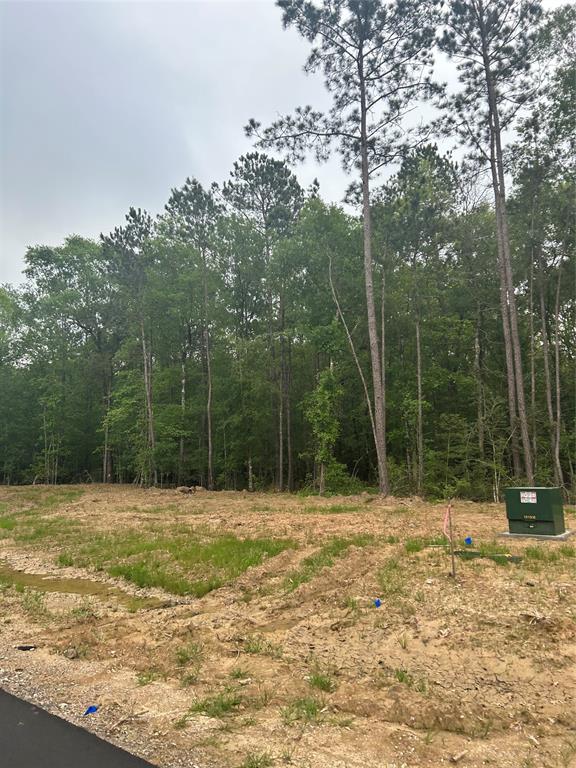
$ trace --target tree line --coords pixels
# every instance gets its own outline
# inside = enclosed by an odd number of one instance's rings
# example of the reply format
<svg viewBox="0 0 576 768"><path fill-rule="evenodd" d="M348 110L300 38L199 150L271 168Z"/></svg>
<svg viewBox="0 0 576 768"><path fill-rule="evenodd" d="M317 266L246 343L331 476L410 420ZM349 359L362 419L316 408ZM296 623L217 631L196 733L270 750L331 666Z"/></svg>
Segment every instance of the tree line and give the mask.
<svg viewBox="0 0 576 768"><path fill-rule="evenodd" d="M576 491L576 234L574 5L544 15L539 3L514 0L451 0L442 7L434 0L323 0L279 0L285 26L294 26L312 47L305 68L322 73L332 104L326 113L307 105L265 127L253 118L245 129L258 146L235 163L226 182L205 187L193 178L172 191L160 216L131 207L122 224L96 241L71 234L60 247L33 246L26 253L25 284L0 287L0 465L3 483L92 481L203 485L209 488L354 492L372 485L382 493L498 499L504 483L553 484ZM335 153L352 177L347 208L323 202L317 183L303 190L291 165L310 153L327 162ZM442 54L458 69L458 88L446 89L434 79L434 63ZM454 137L469 151L459 164L437 147L439 137ZM412 119L425 102L432 117L425 125Z"/></svg>

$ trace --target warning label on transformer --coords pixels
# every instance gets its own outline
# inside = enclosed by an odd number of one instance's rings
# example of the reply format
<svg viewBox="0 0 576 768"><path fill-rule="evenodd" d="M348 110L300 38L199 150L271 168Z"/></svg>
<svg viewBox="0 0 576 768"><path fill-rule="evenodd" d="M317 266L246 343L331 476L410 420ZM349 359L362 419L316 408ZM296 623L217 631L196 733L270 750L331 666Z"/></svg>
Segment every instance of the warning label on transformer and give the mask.
<svg viewBox="0 0 576 768"><path fill-rule="evenodd" d="M536 492L530 491L520 491L520 503L537 503L537 496Z"/></svg>

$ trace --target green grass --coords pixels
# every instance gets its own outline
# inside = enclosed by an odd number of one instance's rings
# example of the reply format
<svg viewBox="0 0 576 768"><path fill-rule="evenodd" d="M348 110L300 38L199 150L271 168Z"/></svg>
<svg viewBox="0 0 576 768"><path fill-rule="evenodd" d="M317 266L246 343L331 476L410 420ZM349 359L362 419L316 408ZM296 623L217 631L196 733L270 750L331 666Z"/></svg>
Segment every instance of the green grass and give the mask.
<svg viewBox="0 0 576 768"><path fill-rule="evenodd" d="M273 760L268 753L249 753L239 768L270 768L273 764Z"/></svg>
<svg viewBox="0 0 576 768"><path fill-rule="evenodd" d="M443 536L441 537L415 538L406 539L405 544L405 550L409 553L416 553L422 551L424 548L434 546L445 546L447 543L447 539Z"/></svg>
<svg viewBox="0 0 576 768"><path fill-rule="evenodd" d="M576 548L569 544L565 544L557 548L549 549L543 546L533 546L527 547L524 553L526 560L544 563L552 563L560 561L563 558L572 558L576 557Z"/></svg>
<svg viewBox="0 0 576 768"><path fill-rule="evenodd" d="M204 656L204 650L202 645L196 642L190 641L185 645L176 650L176 661L179 666L185 666L192 663L196 666L201 666Z"/></svg>
<svg viewBox="0 0 576 768"><path fill-rule="evenodd" d="M333 677L328 671L323 671L317 666L309 676L309 685L313 688L320 690L327 693L331 693L335 691L337 686Z"/></svg>
<svg viewBox="0 0 576 768"><path fill-rule="evenodd" d="M76 521L62 516L54 517L44 517L45 513L50 512L63 505L79 499L83 494L82 490L63 488L47 491L43 488L18 490L13 493L9 501L3 503L0 509L0 538L5 531L12 536L15 540L30 544L47 541L65 542L69 539L77 537L82 525Z"/></svg>
<svg viewBox="0 0 576 768"><path fill-rule="evenodd" d="M10 513L0 517L0 536L7 533L16 540L32 545L54 542L64 549L55 559L59 565L92 568L126 580L144 588L160 588L173 594L200 597L235 579L249 568L261 564L265 558L273 557L288 548L296 548L295 542L287 539L264 538L242 539L230 534L215 535L209 531L196 530L184 525L173 525L169 527L148 524L137 529L107 534L95 533L90 534L86 525L60 515L46 516L45 512L80 498L84 491L66 488L50 489L34 488L16 492L3 511ZM172 511L170 507L154 507L153 512Z"/></svg>
<svg viewBox="0 0 576 768"><path fill-rule="evenodd" d="M156 669L150 668L150 669L142 671L138 673L136 678L138 686L145 686L153 682L158 679L159 675Z"/></svg>
<svg viewBox="0 0 576 768"><path fill-rule="evenodd" d="M301 585L310 581L325 567L329 567L333 566L336 559L345 555L351 546L365 546L369 544L373 541L373 537L366 535L359 535L359 536L348 538L337 538L333 539L323 546L316 552L303 560L299 569L288 574L284 581L284 588L288 591L293 591Z"/></svg>
<svg viewBox="0 0 576 768"><path fill-rule="evenodd" d="M221 718L234 712L239 707L242 702L242 698L237 691L231 689L227 689L215 695L199 700L191 706L188 713L201 713L214 718Z"/></svg>
<svg viewBox="0 0 576 768"><path fill-rule="evenodd" d="M230 678L236 680L247 679L250 675L249 671L240 667L234 667L229 674Z"/></svg>
<svg viewBox="0 0 576 768"><path fill-rule="evenodd" d="M311 697L305 697L294 701L281 711L282 719L286 725L291 725L297 722L308 723L317 723L321 720L322 710L325 705L322 700Z"/></svg>
<svg viewBox="0 0 576 768"><path fill-rule="evenodd" d="M377 579L381 590L381 594L387 597L400 595L404 594L404 576L403 571L398 560L392 558L387 561L378 572Z"/></svg>
<svg viewBox="0 0 576 768"><path fill-rule="evenodd" d="M136 531L128 531L121 535L97 535L88 543L79 546L76 553L71 557L66 552L66 563L72 560L75 565L103 570L113 576L121 577L141 587L159 587L173 594L200 597L234 579L251 567L260 564L265 558L274 556L285 550L296 546L293 541L282 539L241 539L229 534L214 537L201 531L177 527L167 531L150 527Z"/></svg>

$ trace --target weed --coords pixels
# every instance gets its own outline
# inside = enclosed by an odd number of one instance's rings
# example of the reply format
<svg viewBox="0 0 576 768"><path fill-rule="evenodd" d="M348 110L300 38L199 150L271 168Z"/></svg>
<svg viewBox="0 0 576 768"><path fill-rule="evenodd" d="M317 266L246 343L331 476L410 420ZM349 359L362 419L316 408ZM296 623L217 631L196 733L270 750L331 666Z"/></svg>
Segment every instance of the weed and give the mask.
<svg viewBox="0 0 576 768"><path fill-rule="evenodd" d="M295 700L281 711L282 718L285 724L291 725L295 722L312 723L318 723L321 718L321 714L324 707L324 702L315 698L309 697Z"/></svg>
<svg viewBox="0 0 576 768"><path fill-rule="evenodd" d="M231 713L239 707L242 701L242 697L235 690L227 689L211 697L207 697L198 701L190 708L189 713L202 713L214 718L220 718Z"/></svg>
<svg viewBox="0 0 576 768"><path fill-rule="evenodd" d="M192 662L195 666L200 666L203 660L204 652L203 646L196 642L191 641L176 650L176 661L179 666L185 666Z"/></svg>
<svg viewBox="0 0 576 768"><path fill-rule="evenodd" d="M331 693L335 691L337 686L333 677L329 672L321 670L317 665L309 676L309 683L312 688L315 688L324 692Z"/></svg>
<svg viewBox="0 0 576 768"><path fill-rule="evenodd" d="M188 714L186 713L177 720L174 723L174 728L177 730L181 730L187 727L188 723Z"/></svg>
<svg viewBox="0 0 576 768"><path fill-rule="evenodd" d="M404 593L403 576L399 562L395 559L389 559L380 570L377 575L378 582L380 586L382 595L387 596L396 596Z"/></svg>
<svg viewBox="0 0 576 768"><path fill-rule="evenodd" d="M403 669L395 669L394 672L394 676L397 681L408 686L408 687L412 687L414 683L414 678L410 673Z"/></svg>
<svg viewBox="0 0 576 768"><path fill-rule="evenodd" d="M62 552L56 559L56 564L63 567L74 566L74 561L72 555L66 552Z"/></svg>
<svg viewBox="0 0 576 768"><path fill-rule="evenodd" d="M255 709L263 709L267 707L273 699L274 693L268 688L264 688L260 687L257 696L253 697L252 704Z"/></svg>
<svg viewBox="0 0 576 768"><path fill-rule="evenodd" d="M249 753L239 768L268 768L273 765L273 760L268 753Z"/></svg>
<svg viewBox="0 0 576 768"><path fill-rule="evenodd" d="M44 594L38 591L29 589L24 590L22 600L22 605L25 611L32 617L36 619L45 618L49 616L49 612L45 604Z"/></svg>
<svg viewBox="0 0 576 768"><path fill-rule="evenodd" d="M408 637L407 635L404 631L402 634L398 636L397 640L400 646L403 650L407 650L408 646Z"/></svg>
<svg viewBox="0 0 576 768"><path fill-rule="evenodd" d="M249 678L249 672L241 667L235 667L229 674L230 678L237 680Z"/></svg>
<svg viewBox="0 0 576 768"><path fill-rule="evenodd" d="M94 610L89 601L85 599L80 606L75 607L71 611L71 617L79 623L87 623L97 618L97 614Z"/></svg>
<svg viewBox="0 0 576 768"><path fill-rule="evenodd" d="M184 674L181 678L181 684L183 688L189 687L195 684L198 680L198 676L197 672L188 673Z"/></svg>
<svg viewBox="0 0 576 768"><path fill-rule="evenodd" d="M274 644L260 636L250 636L244 642L244 651L249 654L258 654L272 657L273 658L280 658L283 652L281 646Z"/></svg>
<svg viewBox="0 0 576 768"><path fill-rule="evenodd" d="M145 686L155 681L158 677L158 674L155 668L150 668L150 669L139 672L136 677L137 683L140 686Z"/></svg>

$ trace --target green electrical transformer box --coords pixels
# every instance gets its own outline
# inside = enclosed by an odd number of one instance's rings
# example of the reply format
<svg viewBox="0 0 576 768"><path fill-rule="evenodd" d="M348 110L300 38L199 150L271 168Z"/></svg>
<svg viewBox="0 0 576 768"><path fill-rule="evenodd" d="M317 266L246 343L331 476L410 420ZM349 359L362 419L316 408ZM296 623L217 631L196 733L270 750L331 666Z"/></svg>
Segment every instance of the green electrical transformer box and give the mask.
<svg viewBox="0 0 576 768"><path fill-rule="evenodd" d="M516 534L546 536L558 536L565 533L565 525L561 492L560 488L548 487L505 488L505 502L510 534Z"/></svg>

